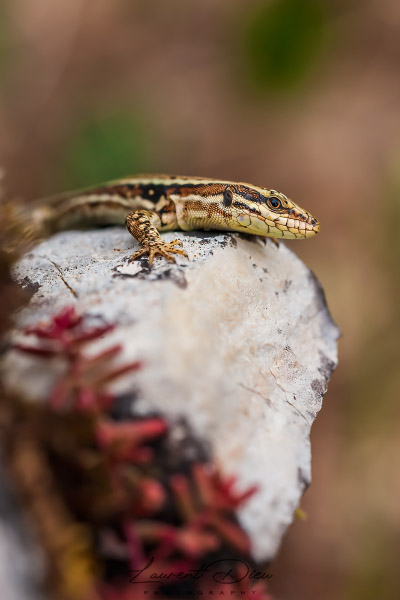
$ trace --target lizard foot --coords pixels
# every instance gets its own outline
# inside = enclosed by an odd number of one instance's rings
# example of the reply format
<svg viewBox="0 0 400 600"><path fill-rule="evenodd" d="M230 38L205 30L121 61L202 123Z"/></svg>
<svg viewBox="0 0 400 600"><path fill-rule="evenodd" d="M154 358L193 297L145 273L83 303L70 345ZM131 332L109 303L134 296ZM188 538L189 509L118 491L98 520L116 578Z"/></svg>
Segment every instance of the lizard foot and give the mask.
<svg viewBox="0 0 400 600"><path fill-rule="evenodd" d="M132 255L131 254L130 260L135 260L143 255L147 253L149 256L149 265L151 266L154 258L156 255L160 255L173 262L175 262L175 257L171 254L179 254L183 255L187 258L187 253L182 249L175 248L175 246L182 246L182 242L179 240L175 240L169 243L163 242L159 242L155 244L150 245L145 243L141 249Z"/></svg>

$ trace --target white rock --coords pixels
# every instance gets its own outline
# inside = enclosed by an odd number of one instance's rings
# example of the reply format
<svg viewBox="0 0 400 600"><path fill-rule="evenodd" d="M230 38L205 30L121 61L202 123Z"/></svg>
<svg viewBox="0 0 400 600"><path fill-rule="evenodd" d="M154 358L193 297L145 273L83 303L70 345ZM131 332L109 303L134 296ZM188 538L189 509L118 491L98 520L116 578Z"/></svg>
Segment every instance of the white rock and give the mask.
<svg viewBox="0 0 400 600"><path fill-rule="evenodd" d="M329 314L321 286L306 266L285 246L232 234L164 234L167 242L179 236L191 260L178 256L176 266L158 257L151 272L145 268L146 261L128 264L127 259L136 244L122 228L86 232L67 232L56 235L23 258L15 270L15 277L35 292L28 306L17 315L18 326L32 324L49 317L67 305L75 305L79 311L97 320L118 323L112 337L125 345L122 360L142 359L146 365L140 372L118 384L122 392L133 385L140 390L139 406L144 411L157 409L171 420L184 415L197 434L207 441L215 460L225 474L238 476L237 488L243 490L256 483L260 489L240 512L240 520L252 538L254 558L261 560L273 558L305 488L310 482L310 428L320 408L329 377L337 362L337 340L339 333ZM37 398L50 388L56 374L40 361L11 352L6 358L4 370L8 386Z"/></svg>

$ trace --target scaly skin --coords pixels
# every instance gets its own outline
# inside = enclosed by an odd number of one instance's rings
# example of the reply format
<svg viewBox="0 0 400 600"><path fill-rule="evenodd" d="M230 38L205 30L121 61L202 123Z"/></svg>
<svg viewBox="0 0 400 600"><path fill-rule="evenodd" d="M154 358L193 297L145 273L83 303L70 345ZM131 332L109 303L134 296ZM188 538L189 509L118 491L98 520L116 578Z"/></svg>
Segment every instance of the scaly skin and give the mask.
<svg viewBox="0 0 400 600"><path fill-rule="evenodd" d="M173 254L186 254L183 250L175 247L182 244L178 239L168 244L161 239L160 232L175 230L189 231L197 229L234 231L274 238L293 239L304 239L319 233L319 223L312 215L297 205L280 192L247 184L201 178L182 177L163 175L144 175L114 181L92 188L55 197L38 203L32 214L33 223L42 231L49 233L65 229L125 223L128 230L142 245L142 249L131 256L132 261L148 252L150 266L155 255L161 255L170 260L175 261Z"/></svg>

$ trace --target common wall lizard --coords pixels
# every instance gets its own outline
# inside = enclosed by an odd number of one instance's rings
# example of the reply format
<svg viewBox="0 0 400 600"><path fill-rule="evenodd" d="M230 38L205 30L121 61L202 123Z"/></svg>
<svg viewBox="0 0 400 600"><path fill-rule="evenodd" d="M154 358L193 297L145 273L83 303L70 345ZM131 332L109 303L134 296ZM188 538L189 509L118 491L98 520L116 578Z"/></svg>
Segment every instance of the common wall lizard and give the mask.
<svg viewBox="0 0 400 600"><path fill-rule="evenodd" d="M311 214L297 205L280 192L248 184L202 178L183 177L166 175L146 175L117 180L81 191L64 194L38 203L32 210L33 225L46 234L66 229L125 223L129 233L142 244L142 248L131 256L132 260L148 253L150 266L156 255L160 255L175 262L174 254L186 255L178 239L166 244L159 233L174 230L222 230L247 233L275 238L291 239L305 239L319 232L319 222Z"/></svg>

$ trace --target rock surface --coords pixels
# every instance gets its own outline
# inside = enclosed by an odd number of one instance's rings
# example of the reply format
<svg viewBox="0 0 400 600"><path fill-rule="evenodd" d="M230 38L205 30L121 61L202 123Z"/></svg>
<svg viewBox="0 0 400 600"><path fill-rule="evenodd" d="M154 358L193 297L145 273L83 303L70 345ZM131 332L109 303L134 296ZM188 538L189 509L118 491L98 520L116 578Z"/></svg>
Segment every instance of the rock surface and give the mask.
<svg viewBox="0 0 400 600"><path fill-rule="evenodd" d="M178 235L191 260L178 256L176 265L157 258L150 273L146 261L128 263L127 259L136 243L122 228L85 232L64 232L43 243L22 259L15 270L15 277L34 292L30 302L16 317L18 326L33 324L54 314L67 305L75 305L78 311L91 316L94 322L114 322L118 325L112 336L124 345L122 360L139 358L146 365L140 373L118 384L121 392L133 386L138 389L140 409L162 411L171 421L184 415L197 434L206 440L217 463L226 475L236 474L238 490L257 484L259 489L238 516L252 538L254 558L261 560L273 558L305 488L311 482L309 430L320 408L329 377L337 362L337 340L339 332L328 311L321 286L305 265L285 246L232 234L195 233ZM4 362L7 385L35 398L51 387L55 374L39 361L10 352ZM163 236L168 242L178 236L172 232Z"/></svg>

